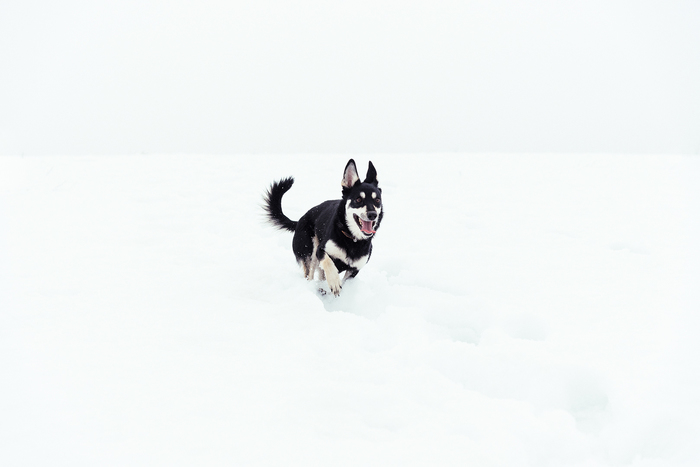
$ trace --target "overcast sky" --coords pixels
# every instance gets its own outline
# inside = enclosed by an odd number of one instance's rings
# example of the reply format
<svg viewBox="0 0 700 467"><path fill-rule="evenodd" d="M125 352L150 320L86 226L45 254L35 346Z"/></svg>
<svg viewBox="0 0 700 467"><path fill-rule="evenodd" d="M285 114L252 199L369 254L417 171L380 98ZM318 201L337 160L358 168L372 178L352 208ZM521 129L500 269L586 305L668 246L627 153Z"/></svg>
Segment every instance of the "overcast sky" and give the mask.
<svg viewBox="0 0 700 467"><path fill-rule="evenodd" d="M245 153L320 152L591 152L700 153L700 1L514 1L367 0L339 1L143 1L49 1L1 0L0 5L0 154Z"/></svg>

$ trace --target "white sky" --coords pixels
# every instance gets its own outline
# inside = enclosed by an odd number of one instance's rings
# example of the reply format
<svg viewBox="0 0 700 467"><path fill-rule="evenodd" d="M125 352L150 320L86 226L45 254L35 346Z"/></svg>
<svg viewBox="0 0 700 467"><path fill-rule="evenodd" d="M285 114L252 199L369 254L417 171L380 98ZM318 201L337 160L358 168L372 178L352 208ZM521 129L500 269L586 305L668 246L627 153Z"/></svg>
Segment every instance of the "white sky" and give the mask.
<svg viewBox="0 0 700 467"><path fill-rule="evenodd" d="M358 0L350 2L301 1L48 1L4 0L0 3L0 154L48 154L327 152L700 152L700 1L407 1Z"/></svg>

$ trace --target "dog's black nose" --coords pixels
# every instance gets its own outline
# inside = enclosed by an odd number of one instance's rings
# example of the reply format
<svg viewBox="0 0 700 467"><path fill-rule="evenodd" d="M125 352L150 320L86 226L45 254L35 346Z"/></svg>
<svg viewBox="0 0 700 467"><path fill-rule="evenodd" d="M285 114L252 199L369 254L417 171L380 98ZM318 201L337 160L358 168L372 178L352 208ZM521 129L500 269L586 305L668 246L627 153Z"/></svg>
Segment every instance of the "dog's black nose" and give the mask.
<svg viewBox="0 0 700 467"><path fill-rule="evenodd" d="M377 218L377 214L376 211L370 211L366 213L368 214L367 215L368 219L373 221L374 220Z"/></svg>

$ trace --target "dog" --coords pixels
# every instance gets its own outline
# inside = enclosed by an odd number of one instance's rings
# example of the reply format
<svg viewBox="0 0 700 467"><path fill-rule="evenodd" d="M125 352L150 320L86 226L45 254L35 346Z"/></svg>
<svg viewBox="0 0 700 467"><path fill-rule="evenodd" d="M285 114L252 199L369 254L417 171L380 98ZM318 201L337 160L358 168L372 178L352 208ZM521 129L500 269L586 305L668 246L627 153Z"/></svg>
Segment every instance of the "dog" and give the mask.
<svg viewBox="0 0 700 467"><path fill-rule="evenodd" d="M364 181L361 181L354 160L350 159L345 167L341 183L342 199L326 201L312 208L297 221L293 221L283 214L281 203L283 195L291 188L294 182L293 177L285 178L273 183L264 196L264 207L268 221L277 228L294 232L292 248L307 280L313 280L318 268L320 280L326 280L332 293L338 297L345 281L355 277L370 258L372 251L372 240L378 229L383 218L382 191L378 186L377 173L371 161ZM338 275L345 271L343 279Z"/></svg>

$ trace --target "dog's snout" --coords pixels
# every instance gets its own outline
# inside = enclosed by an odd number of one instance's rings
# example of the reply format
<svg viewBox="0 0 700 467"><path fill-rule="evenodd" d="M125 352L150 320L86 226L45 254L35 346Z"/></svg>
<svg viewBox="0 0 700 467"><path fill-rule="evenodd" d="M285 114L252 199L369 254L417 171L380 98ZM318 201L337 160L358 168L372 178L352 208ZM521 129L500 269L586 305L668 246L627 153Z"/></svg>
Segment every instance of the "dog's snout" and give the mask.
<svg viewBox="0 0 700 467"><path fill-rule="evenodd" d="M374 220L377 218L377 214L376 211L368 211L367 214L368 219L373 221Z"/></svg>

